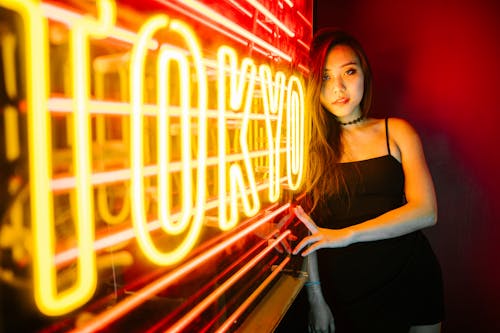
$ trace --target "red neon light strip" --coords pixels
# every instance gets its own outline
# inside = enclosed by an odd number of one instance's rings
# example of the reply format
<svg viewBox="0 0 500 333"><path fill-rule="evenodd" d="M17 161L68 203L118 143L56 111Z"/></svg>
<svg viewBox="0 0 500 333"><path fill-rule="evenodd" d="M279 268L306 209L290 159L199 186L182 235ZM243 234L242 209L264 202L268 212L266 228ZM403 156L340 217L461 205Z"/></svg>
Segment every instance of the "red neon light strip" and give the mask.
<svg viewBox="0 0 500 333"><path fill-rule="evenodd" d="M151 298L174 282L178 280L215 255L223 251L229 246L238 241L261 226L274 218L289 208L291 204L287 203L265 216L260 220L252 224L247 228L227 239L221 242L204 252L199 256L189 261L177 268L169 274L139 290L107 310L97 315L88 325L73 330L70 332L94 332L104 328L109 325Z"/></svg>
<svg viewBox="0 0 500 333"><path fill-rule="evenodd" d="M271 34L272 33L272 29L260 20L256 20L258 25L259 25L269 33Z"/></svg>
<svg viewBox="0 0 500 333"><path fill-rule="evenodd" d="M237 2L233 0L228 1L235 7L243 13L250 18L254 17L253 16L253 14L251 13L242 6ZM258 25L259 25L269 33L271 34L272 33L272 29L269 27L259 19L256 20L256 21Z"/></svg>
<svg viewBox="0 0 500 333"><path fill-rule="evenodd" d="M46 17L52 20L57 22L62 23L67 26L71 26L85 15L47 3L41 3L40 7L43 11ZM130 44L134 44L136 39L137 34L133 32L123 28L115 27L115 31L118 35L110 36L115 39ZM159 43L155 40L151 40L148 47L152 50L157 50Z"/></svg>
<svg viewBox="0 0 500 333"><path fill-rule="evenodd" d="M309 28L312 28L312 25L310 21L299 11L297 11L297 14Z"/></svg>
<svg viewBox="0 0 500 333"><path fill-rule="evenodd" d="M298 66L303 72L307 74L308 72L309 74L309 70L308 68L301 64L298 65Z"/></svg>
<svg viewBox="0 0 500 333"><path fill-rule="evenodd" d="M310 50L310 46L305 43L305 42L300 39L297 40L297 41L299 45L301 45L303 47L308 51Z"/></svg>
<svg viewBox="0 0 500 333"><path fill-rule="evenodd" d="M193 19L198 22L205 24L205 26L217 31L226 36L240 43L240 44L247 45L248 43L247 41L237 36L226 30L220 28L213 24L209 22L204 21L199 17L194 15L192 11L183 8L169 1L163 0L156 0L156 1L184 15Z"/></svg>
<svg viewBox="0 0 500 333"><path fill-rule="evenodd" d="M76 19L82 17L82 14L55 6L51 4L43 3L41 5L46 17L69 26L71 26ZM266 56L270 56L268 52L273 52L279 55L285 60L290 62L292 58L271 45L247 31L241 28L236 30L246 31L246 33L255 37L253 41L268 50L267 52L263 49L254 47L254 50ZM135 42L136 33L116 26L116 32L120 33L109 37L131 44ZM206 26L219 32L238 42L243 45L248 45L247 40L239 37L209 22L204 22ZM194 18L198 21L201 21L190 12L168 2L167 5L188 16ZM149 46L150 50L156 50L159 45L158 41L152 39ZM264 23L257 19L257 23L267 30L271 30ZM216 19L215 22L219 22Z"/></svg>
<svg viewBox="0 0 500 333"><path fill-rule="evenodd" d="M190 13L185 13L196 20L214 28L211 24L202 18L207 18L244 38L243 45L247 45L249 40L259 45L270 52L280 57L290 63L292 60L291 56L285 53L247 30L242 28L238 25L222 15L211 9L211 8L193 0L183 0L180 4L201 15L201 17L197 17ZM171 1L163 0L156 0L156 2L172 7ZM227 36L228 32L219 31Z"/></svg>
<svg viewBox="0 0 500 333"><path fill-rule="evenodd" d="M256 0L245 0L251 5L262 14L265 16L272 22L287 34L291 38L295 37L295 33L292 31L275 16L265 7Z"/></svg>
<svg viewBox="0 0 500 333"><path fill-rule="evenodd" d="M231 315L226 320L218 329L216 333L226 332L244 312L257 298L274 279L283 269L290 260L290 257L286 257L273 271L259 286Z"/></svg>
<svg viewBox="0 0 500 333"><path fill-rule="evenodd" d="M234 269L243 263L248 261L249 256L266 244L268 239L274 236L279 230L275 230L275 231L265 236L263 240L259 242L229 265L223 271L213 278L199 290L194 294L189 297L188 299L184 300L182 304L153 326L146 331L149 332L158 332L162 326L164 326L171 320L181 313L191 304L192 304L204 294L214 287L217 282L220 281L230 273Z"/></svg>
<svg viewBox="0 0 500 333"><path fill-rule="evenodd" d="M214 302L226 291L232 286L249 271L260 261L277 245L291 233L291 231L287 230L261 252L228 279L218 288L197 305L174 325L169 328L167 332L180 332L201 314L208 306Z"/></svg>
<svg viewBox="0 0 500 333"><path fill-rule="evenodd" d="M213 315L213 318L207 322L202 328L201 326L199 333L213 332L215 328L219 327L221 325L219 323L226 318L228 313L228 309L234 309L236 304L241 304L241 300L248 296L242 296L247 293L247 289L239 289L230 295L232 295L231 299L226 299L225 304L222 308L218 309L218 312ZM255 285L257 280L258 280L263 276L268 276L270 267L272 267L271 272L276 266L275 264L279 257L275 255L269 260L263 261L262 269L259 270L254 273L249 274L245 277L246 285L248 286ZM217 323L217 327L213 325ZM263 284L263 281L259 282Z"/></svg>
<svg viewBox="0 0 500 333"><path fill-rule="evenodd" d="M232 4L239 10L249 17L253 17L253 14L251 13L238 3L238 2L234 0L230 0L228 1Z"/></svg>

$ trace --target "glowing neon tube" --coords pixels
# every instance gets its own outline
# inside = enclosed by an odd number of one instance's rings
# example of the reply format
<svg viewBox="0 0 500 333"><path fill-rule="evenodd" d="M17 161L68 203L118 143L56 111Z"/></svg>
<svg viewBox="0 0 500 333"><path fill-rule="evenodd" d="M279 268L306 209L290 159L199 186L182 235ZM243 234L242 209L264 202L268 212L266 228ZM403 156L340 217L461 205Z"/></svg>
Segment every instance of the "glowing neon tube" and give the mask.
<svg viewBox="0 0 500 333"><path fill-rule="evenodd" d="M158 293L196 268L200 265L238 241L264 224L274 219L290 207L288 203L266 215L261 219L251 224L240 232L221 242L189 261L177 268L172 272L134 293L113 306L97 315L93 320L86 325L72 330L73 333L80 332L92 333L104 328L145 302Z"/></svg>
<svg viewBox="0 0 500 333"><path fill-rule="evenodd" d="M179 313L185 312L188 307L199 299L201 295L206 294L206 292L210 290L220 281L229 275L234 270L243 263L249 260L250 257L265 244L267 243L267 239L274 237L278 232L277 228L274 231L267 235L259 242L232 262L221 272L216 275L200 289L183 302L183 304L178 307L163 318L153 326L149 328L147 332L158 332L160 328L165 326L165 324L170 322L174 318L178 317ZM216 316L215 315L213 320L219 316ZM223 315L223 310L220 315ZM209 246L205 247L209 249ZM207 325L208 328L211 325ZM200 331L204 333L204 330Z"/></svg>
<svg viewBox="0 0 500 333"><path fill-rule="evenodd" d="M99 252L107 248L113 247L120 243L134 239L135 235L133 228L128 228L103 237L96 240L93 247L95 252ZM71 262L76 259L79 253L78 248L71 248L57 253L54 258L54 264L57 268L63 266ZM158 220L148 221L147 230L150 232L160 229L161 225ZM212 200L206 202L205 208L205 212L218 207L218 200ZM260 192L268 189L268 183L264 183L257 186L257 190ZM175 213L170 216L174 220L179 219L181 213ZM281 184L286 182L286 178L284 177L280 180Z"/></svg>
<svg viewBox="0 0 500 333"><path fill-rule="evenodd" d="M250 296L246 298L246 299L224 322L217 330L216 333L220 333L227 332L229 329L244 312L259 296L265 289L275 278L282 271L286 265L290 261L290 257L286 257L272 272L255 290Z"/></svg>
<svg viewBox="0 0 500 333"><path fill-rule="evenodd" d="M297 11L297 14L302 20L309 28L312 28L312 23L299 11Z"/></svg>
<svg viewBox="0 0 500 333"><path fill-rule="evenodd" d="M182 4L186 6L200 14L226 27L244 38L253 42L268 50L272 53L280 57L286 61L291 63L292 59L291 56L283 52L279 49L264 41L248 31L240 27L240 26L213 10L209 7L201 3L194 0L183 0ZM166 0L156 0L161 3L165 3Z"/></svg>
<svg viewBox="0 0 500 333"><path fill-rule="evenodd" d="M73 25L84 17L84 15L77 13L73 11L62 8L49 3L40 3L40 8L42 9L45 16L50 19L64 24L71 27ZM113 38L129 44L134 44L137 39L137 34L125 29L118 27L113 27L109 34ZM155 40L150 40L148 46L149 49L154 50L158 48L158 42Z"/></svg>
<svg viewBox="0 0 500 333"><path fill-rule="evenodd" d="M256 0L245 0L249 3L260 12L264 15L277 26L287 34L291 38L295 37L295 33L292 31L284 24L277 18L265 7Z"/></svg>
<svg viewBox="0 0 500 333"><path fill-rule="evenodd" d="M130 104L125 102L120 102L102 101L89 99L88 104L88 113L94 115L130 115ZM72 99L69 98L53 97L47 101L48 110L53 114L68 114L72 112ZM158 107L156 104L143 104L142 112L143 116L153 117L157 117ZM176 106L169 106L169 116L174 117L181 117L181 109ZM226 118L231 119L241 119L245 116L240 112L233 112L228 110L226 114ZM252 120L264 120L268 118L264 114L252 113L248 117ZM207 109L206 113L208 118L215 119L218 117L218 111ZM190 109L189 113L191 117L199 114L198 109ZM277 120L277 116L270 115L272 120Z"/></svg>
<svg viewBox="0 0 500 333"><path fill-rule="evenodd" d="M281 191L279 179L280 177L280 157L281 131L283 119L283 110L285 90L285 73L276 71L274 80L272 80L271 68L267 65L261 65L259 69L261 80L262 90L264 91L263 96L264 113L266 116L266 134L269 151L269 181L270 185L269 192L269 200L272 202L278 201ZM275 131L273 134L273 127L271 123L271 115L277 115L277 123L275 127Z"/></svg>
<svg viewBox="0 0 500 333"><path fill-rule="evenodd" d="M211 304L216 301L219 297L239 280L243 276L249 271L283 240L291 234L291 231L287 230L280 235L277 239L272 242L262 251L229 278L201 302L198 303L195 307L172 326L165 332L179 332L191 323L195 319Z"/></svg>
<svg viewBox="0 0 500 333"><path fill-rule="evenodd" d="M88 176L88 161L84 145L83 151L75 150L75 160L82 162L82 166L77 163L75 174L77 184L83 185L77 192L78 209L75 224L78 244L82 253L78 258L76 282L60 293L58 289L54 267L52 250L55 243L53 201L53 197L49 189L49 181L52 168L50 160L51 147L48 141L50 130L50 124L46 111L48 84L48 76L47 21L43 18L39 5L30 2L4 1L3 5L19 13L25 26L26 55L27 91L29 163L30 175L31 212L34 244L33 269L34 295L37 306L45 315L58 315L66 313L82 305L91 297L96 285L95 266L95 258L92 246L93 217L85 209L89 207L90 196L86 181ZM84 59L86 53L81 51L85 49L84 39L93 33L99 35L113 24L114 14L114 3L104 0L98 2L99 21L89 18L83 19L76 23L71 40L71 52L77 53L80 58L74 57L75 62ZM72 74L75 82L74 90L76 103L75 108L76 116L86 124L84 110L85 96L85 75L76 69ZM76 129L77 143L85 140L87 125Z"/></svg>
<svg viewBox="0 0 500 333"><path fill-rule="evenodd" d="M254 90L256 71L256 66L250 58L243 58L239 72L237 68L237 55L235 50L226 46L221 46L218 51L218 73L217 102L219 111L218 122L218 156L219 160L218 171L219 206L219 227L223 230L228 230L236 225L238 217L237 192L244 193L244 172L239 164L230 164L229 171L230 212L228 217L226 195L227 183L226 148L227 150L226 115L226 106L228 98L230 110L243 110L243 120L240 135L240 142L248 185L251 190L252 206L247 196L242 196L244 214L248 216L254 215L260 209L260 202L257 193L253 169L250 161L247 141L248 121L248 116L250 112L251 98ZM229 92L226 92L226 76L229 76Z"/></svg>
<svg viewBox="0 0 500 333"><path fill-rule="evenodd" d="M282 122L281 115L274 115L276 97L282 98L284 94L273 90L282 81L270 79L266 95L270 104L269 114L254 114L250 111L255 85L259 79L252 59L246 58L239 62L235 51L225 46L220 48L227 70L217 67L217 61L212 61L213 73L221 70L221 90L229 91L229 110L207 110L206 88L208 60L202 58L201 49L196 40L196 35L184 22L161 15L150 18L138 34L124 31L115 26L116 10L114 1L102 0L97 2L97 17L82 15L48 4L29 3L21 1L6 1L1 4L15 8L26 25L23 38L26 42L26 81L30 175L30 198L34 243L34 267L35 297L43 313L51 315L65 314L88 301L95 290L97 267L95 263L95 250L115 245L121 240L133 238L136 234L145 256L157 265L166 265L179 262L192 248L198 236L207 210L228 201L232 215L221 224L223 230L234 227L238 221L238 204L242 201L245 215L256 215L260 207L260 190L269 189L271 202L278 201L280 185L287 181L293 185L300 183L302 149L301 106L301 83L292 77L289 84L287 125L291 126L287 140L291 141L286 149L281 147L283 140L277 132L266 131L262 123ZM123 40L132 45L130 92L131 103L108 102L91 100L90 41L103 38ZM107 115L130 116L131 140L122 140L131 143L131 168L93 173L92 162L93 157L92 115ZM145 104L143 100L146 56L153 54L177 63L184 77L196 76L197 108L189 108L190 92L186 81L182 81L181 106L172 107L165 101L158 100L158 105ZM94 196L95 186L131 180L131 215L135 231L128 230L96 240L94 223L96 202ZM58 21L59 14L69 28L70 36L71 90L72 98L52 98L47 102L49 77L46 72L49 67L47 57L49 41L46 30L49 18ZM167 209L160 212L157 222L145 219L144 197L157 189L149 186L152 177L160 178L178 171L182 176L181 210L175 214ZM53 253L57 240L55 231L54 196L69 196L74 222L77 247L57 254ZM69 148L72 154L68 169L63 170L71 176L52 179L54 161L59 162L60 151L53 152L50 140L51 122L60 113L69 119L67 124ZM229 139L220 148L231 152L233 148L238 152L207 158L207 118L224 119L223 126L238 124L239 130L229 129L235 140ZM161 253L154 245L149 232L162 227L170 236L183 231L189 226L191 230L181 246L172 253ZM219 200L207 201L206 167L219 165L221 161L229 167L221 174L230 184L219 191ZM160 118L156 145L159 159L158 165L143 165L150 151L144 149L149 143L142 127L144 117ZM60 292L57 288L57 267L76 258L77 277L72 287ZM181 160L170 163L168 155L161 155L170 148L165 136L170 130L179 132L181 137L194 141L182 147ZM185 49L177 49L168 44L161 44L162 50L157 49L158 43L152 36L159 28L177 34L186 45ZM255 179L253 165L267 168L268 147L274 147L270 181ZM162 202L169 200L169 183L163 178L158 182L159 197ZM279 161L287 153L287 177L281 177ZM233 31L245 41L248 36L234 24L221 30ZM172 117L179 117L179 123L172 127L161 126ZM169 81L157 82L158 91L166 91ZM210 10L204 17L209 22L219 17ZM265 49L274 52L264 40L260 39L260 44L256 48ZM267 145L255 139L269 134ZM186 1L200 10L208 8L191 1ZM120 221L129 213L125 209L115 221ZM106 198L101 196L97 201L97 207L101 207ZM165 78L164 71L158 70L159 79ZM260 120L254 131L252 120ZM196 116L196 126L189 125ZM190 130L196 133L192 138L189 134ZM114 220L108 216L104 222ZM198 141L195 149L195 136Z"/></svg>

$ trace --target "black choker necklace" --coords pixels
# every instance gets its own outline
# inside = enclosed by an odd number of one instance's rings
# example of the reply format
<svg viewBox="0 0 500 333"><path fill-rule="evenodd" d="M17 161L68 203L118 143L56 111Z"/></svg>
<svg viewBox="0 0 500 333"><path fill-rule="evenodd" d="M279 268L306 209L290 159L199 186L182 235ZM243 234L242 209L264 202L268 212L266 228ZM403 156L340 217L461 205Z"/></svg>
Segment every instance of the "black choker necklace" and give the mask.
<svg viewBox="0 0 500 333"><path fill-rule="evenodd" d="M337 118L337 120L341 126L345 126L358 123L362 121L364 117L364 115L361 115L361 116L351 121L347 122L344 123L340 121Z"/></svg>

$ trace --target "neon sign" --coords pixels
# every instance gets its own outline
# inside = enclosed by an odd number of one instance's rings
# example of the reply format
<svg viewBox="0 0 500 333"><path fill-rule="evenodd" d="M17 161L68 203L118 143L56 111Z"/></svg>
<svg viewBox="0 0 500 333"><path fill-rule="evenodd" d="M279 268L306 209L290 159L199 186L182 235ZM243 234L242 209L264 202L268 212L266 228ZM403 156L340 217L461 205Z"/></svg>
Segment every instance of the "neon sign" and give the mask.
<svg viewBox="0 0 500 333"><path fill-rule="evenodd" d="M306 115L302 79L298 74L289 75L279 70L275 71L267 64L256 64L253 58L245 57L240 59L235 49L226 45L219 45L215 61L210 66L215 67L216 96L210 95L208 66L196 32L184 21L162 14L148 17L135 35L125 34L116 25L116 4L109 0L97 1L97 17L80 16L69 24L69 59L71 63L71 121L67 131L71 142L72 174L69 178L75 228L76 258L76 275L72 285L61 291L57 282L54 195L62 179L53 179L53 147L50 137L52 124L49 113L56 100L49 98L48 15L37 2L6 0L1 5L20 15L24 27L28 137L30 198L33 240L33 277L35 301L41 312L51 316L63 315L81 306L91 298L95 291L97 282L95 243L95 217L98 212L107 223L119 223L129 215L138 245L148 260L157 265L166 266L178 263L193 249L205 222L207 209L217 208L218 229L225 231L236 226L242 213L250 218L261 210L262 188L267 189L266 201L273 203L279 200L283 184L296 190L302 182ZM109 212L101 186L94 192L98 176L93 172L92 127L91 119L96 102L92 100L90 54L91 41L102 39L132 40L127 73L130 77L127 89L129 102L116 105L129 119L124 136L128 138L129 168L119 174L130 183L122 210L116 216ZM170 250L159 249L150 234L153 224L158 224L163 232L178 240ZM152 105L145 102L146 79L150 72L145 68L152 66L155 76L156 102ZM146 191L152 187L156 189L158 206L155 220L148 213ZM145 142L151 135L145 132L145 118L154 118L156 125L155 143ZM208 196L208 169L216 169L214 187L215 198ZM157 33L176 39L176 45L154 39ZM234 118L238 118L236 131L228 135L228 124ZM171 138L174 126L179 128L180 141L174 142ZM216 124L215 137L209 135L209 120ZM261 99L262 110L256 110L254 104L257 93ZM256 164L266 170L256 179ZM146 146L153 146L157 149L152 158ZM173 203L174 186L180 199ZM209 153L209 143L214 143L215 153ZM181 152L177 161L173 156L173 150ZM254 119L258 119L263 126L256 128ZM212 111L209 105L217 105Z"/></svg>

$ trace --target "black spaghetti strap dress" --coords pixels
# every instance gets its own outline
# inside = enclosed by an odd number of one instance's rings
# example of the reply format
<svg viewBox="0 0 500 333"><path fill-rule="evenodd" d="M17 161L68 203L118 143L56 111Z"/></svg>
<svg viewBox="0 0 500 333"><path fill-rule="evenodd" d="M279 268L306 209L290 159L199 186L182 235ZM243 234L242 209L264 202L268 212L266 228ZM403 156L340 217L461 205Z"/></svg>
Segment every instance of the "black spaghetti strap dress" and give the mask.
<svg viewBox="0 0 500 333"><path fill-rule="evenodd" d="M333 312L336 325L336 333L351 332L402 332L407 333L410 326L435 324L442 321L444 313L442 280L440 266L423 232L417 231L399 237L369 242L356 243L344 248L332 249L321 249L317 251L319 271L324 295ZM338 229L357 224L375 217L404 204L404 176L401 164L390 153L388 126L386 118L387 155L360 161L344 163L340 164L348 189L347 193L329 198L312 213L312 217L320 227Z"/></svg>

